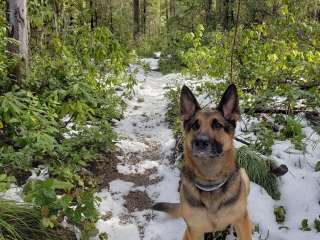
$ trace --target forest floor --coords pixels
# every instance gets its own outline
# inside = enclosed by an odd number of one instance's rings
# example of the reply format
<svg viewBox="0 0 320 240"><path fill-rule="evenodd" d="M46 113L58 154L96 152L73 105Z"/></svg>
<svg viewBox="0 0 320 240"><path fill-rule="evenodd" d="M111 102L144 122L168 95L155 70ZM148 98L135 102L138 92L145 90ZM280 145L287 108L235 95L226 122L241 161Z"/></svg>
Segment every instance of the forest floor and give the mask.
<svg viewBox="0 0 320 240"><path fill-rule="evenodd" d="M117 151L111 162L95 166L98 170L102 189L96 194L102 199L98 208L102 218L96 224L100 233L106 233L110 240L181 240L186 225L182 219L173 220L168 218L164 213L154 212L150 209L153 203L158 201L179 202L178 189L180 174L174 155L175 141L174 137L165 118L167 110L167 100L165 93L169 86L174 86L177 81L181 83L194 84L180 74L173 74L164 75L157 71L158 67L158 59L142 59L142 61L150 65L151 71L146 71L139 65L130 66L132 71L137 71L136 75L137 83L133 97L127 100L128 107L123 119L116 123L116 130L121 137L117 144ZM320 159L320 136L313 131L306 120L301 117L300 121L304 126L303 131L306 137L303 141L306 145L306 152L295 150L290 141L276 141L272 148L271 157L280 164L287 164L289 172L278 179L279 189L282 197L277 201L272 199L263 188L252 182L248 204L249 214L255 227L253 240L306 240L313 240L320 239L320 233L317 233L313 220L320 217L320 172L315 172L315 165ZM22 187L12 187L5 194L0 194L0 198L4 198L22 201L21 195ZM283 206L286 212L283 224L277 224L273 211L275 207ZM254 137L252 133L241 132L248 123L244 115L237 127L236 135ZM30 178L45 179L49 170L45 167L41 169L34 169ZM304 218L308 220L308 226L301 230L301 222ZM206 100L204 96L198 96L201 105L206 105ZM229 233L228 240L235 239L233 235ZM236 142L236 147L242 146ZM215 81L209 79L203 81Z"/></svg>
<svg viewBox="0 0 320 240"><path fill-rule="evenodd" d="M185 223L180 219L176 220L170 219L163 213L153 212L149 209L153 203L158 201L175 202L179 201L178 187L180 174L173 155L175 140L165 119L167 101L164 95L167 88L177 81L183 82L188 81L179 74L162 75L158 70L158 59L143 59L144 62L150 65L151 71L144 71L142 67L135 65L130 68L137 70L136 78L137 82L134 97L127 101L128 108L123 119L117 123L116 129L122 138L117 144L118 148L117 157L112 167L105 174L109 184L97 194L103 200L98 208L103 217L97 222L97 227L101 233L106 232L111 240L176 240L181 239L185 228ZM314 143L319 142L320 138L310 127L306 126L303 130L308 137L304 140L307 144L306 153L294 150L291 143L287 141L277 142L273 147L272 157L280 163L286 164L289 168L289 172L279 179L279 188L282 198L278 201L273 200L260 185L252 183L248 206L250 215L255 228L254 239L263 239L280 240L284 239L299 240L305 239L312 240L319 239L320 235L314 228L313 221L320 215L320 173L314 171L314 165L320 158L320 146ZM276 222L273 209L279 206L284 206L286 213L285 221L280 225ZM300 230L302 219L308 219L312 231L304 231ZM241 123L237 130L237 135L241 134ZM227 239L236 239L230 233Z"/></svg>

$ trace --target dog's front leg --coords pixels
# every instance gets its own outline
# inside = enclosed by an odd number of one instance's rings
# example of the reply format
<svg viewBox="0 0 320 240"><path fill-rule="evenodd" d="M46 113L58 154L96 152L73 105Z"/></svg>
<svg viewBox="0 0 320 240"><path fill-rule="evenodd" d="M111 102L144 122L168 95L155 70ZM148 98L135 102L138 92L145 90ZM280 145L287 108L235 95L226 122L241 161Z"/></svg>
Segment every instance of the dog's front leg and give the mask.
<svg viewBox="0 0 320 240"><path fill-rule="evenodd" d="M247 212L246 212L242 218L237 222L235 224L235 229L239 240L252 240L252 227L250 219Z"/></svg>
<svg viewBox="0 0 320 240"><path fill-rule="evenodd" d="M183 240L201 240L203 239L204 233L202 232L200 232L193 230L189 227L187 227L187 229L185 231L184 235Z"/></svg>

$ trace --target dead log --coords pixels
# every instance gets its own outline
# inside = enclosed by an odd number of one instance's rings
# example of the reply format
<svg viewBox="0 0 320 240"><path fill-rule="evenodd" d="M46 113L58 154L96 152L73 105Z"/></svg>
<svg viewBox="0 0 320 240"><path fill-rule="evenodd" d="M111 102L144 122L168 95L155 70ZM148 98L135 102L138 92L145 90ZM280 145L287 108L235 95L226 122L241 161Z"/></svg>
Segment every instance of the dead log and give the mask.
<svg viewBox="0 0 320 240"><path fill-rule="evenodd" d="M290 110L286 109L282 109L274 108L276 109L268 108L257 108L253 109L249 108L245 108L247 109L244 109L244 113L258 113L275 114L297 114L301 113L317 115L319 114L317 111L304 109L292 109Z"/></svg>

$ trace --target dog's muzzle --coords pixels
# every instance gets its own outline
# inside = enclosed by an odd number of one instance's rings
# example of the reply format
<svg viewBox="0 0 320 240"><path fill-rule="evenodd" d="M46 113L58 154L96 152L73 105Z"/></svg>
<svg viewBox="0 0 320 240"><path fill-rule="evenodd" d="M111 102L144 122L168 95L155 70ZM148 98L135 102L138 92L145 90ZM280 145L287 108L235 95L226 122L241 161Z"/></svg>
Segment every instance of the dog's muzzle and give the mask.
<svg viewBox="0 0 320 240"><path fill-rule="evenodd" d="M200 135L192 141L192 152L194 156L201 157L217 157L221 155L223 150L222 145L218 142L215 140L210 140L208 136L206 135Z"/></svg>

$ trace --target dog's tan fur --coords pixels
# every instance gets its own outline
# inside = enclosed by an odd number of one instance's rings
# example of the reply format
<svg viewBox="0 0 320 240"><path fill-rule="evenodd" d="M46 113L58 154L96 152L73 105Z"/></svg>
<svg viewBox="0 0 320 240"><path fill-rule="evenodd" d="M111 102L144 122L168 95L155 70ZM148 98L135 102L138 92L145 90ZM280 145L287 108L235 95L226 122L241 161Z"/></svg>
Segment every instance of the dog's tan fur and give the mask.
<svg viewBox="0 0 320 240"><path fill-rule="evenodd" d="M221 106L222 111L216 110L210 111L206 111L194 109L195 113L192 117L192 122L199 121L200 129L196 131L185 128L184 157L184 166L182 173L180 192L180 203L173 204L169 203L159 203L155 205L154 209L166 212L176 218L181 217L185 220L187 227L183 239L186 240L197 240L202 238L205 233L224 230L230 224L234 226L239 240L251 240L251 225L247 210L247 198L250 188L250 181L244 169L239 169L235 160L235 150L233 142L234 132L234 128L230 127L226 119L228 109ZM198 159L192 153L192 141L200 132L205 134L223 144L223 154L215 159L210 158ZM195 181L200 182L221 182L225 179L229 179L220 189L212 191L203 191L195 186ZM234 110L228 112L228 120L237 121L240 117L239 112ZM218 121L224 129L217 129L211 127L213 120ZM237 104L237 100L230 104ZM196 103L195 108L199 108ZM191 119L190 115L187 119ZM227 103L224 104L228 107Z"/></svg>

